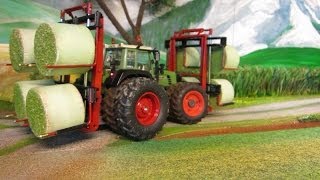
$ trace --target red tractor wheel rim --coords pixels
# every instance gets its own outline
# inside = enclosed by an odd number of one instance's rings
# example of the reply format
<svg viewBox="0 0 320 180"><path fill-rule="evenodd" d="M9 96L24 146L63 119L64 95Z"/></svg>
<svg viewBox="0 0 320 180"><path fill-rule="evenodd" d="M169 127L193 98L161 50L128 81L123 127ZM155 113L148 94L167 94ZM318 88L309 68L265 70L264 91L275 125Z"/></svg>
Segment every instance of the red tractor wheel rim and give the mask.
<svg viewBox="0 0 320 180"><path fill-rule="evenodd" d="M157 95L151 92L146 92L139 98L136 104L135 113L136 111L136 117L139 123L144 126L147 126L151 125L156 122L157 119L159 115L160 109L160 101Z"/></svg>
<svg viewBox="0 0 320 180"><path fill-rule="evenodd" d="M196 91L192 90L194 91L190 91L187 93L186 94L183 99L183 109L186 114L191 117L199 116L199 115L203 113L205 106L205 101L203 96L200 92Z"/></svg>

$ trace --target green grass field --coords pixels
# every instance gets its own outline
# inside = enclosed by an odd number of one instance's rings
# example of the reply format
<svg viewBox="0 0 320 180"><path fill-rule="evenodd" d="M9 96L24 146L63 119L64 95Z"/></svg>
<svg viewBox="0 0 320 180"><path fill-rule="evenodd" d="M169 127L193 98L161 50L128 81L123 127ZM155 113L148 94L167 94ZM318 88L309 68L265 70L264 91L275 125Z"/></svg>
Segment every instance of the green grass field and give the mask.
<svg viewBox="0 0 320 180"><path fill-rule="evenodd" d="M320 49L314 48L269 48L267 49L259 50L251 53L245 56L241 57L240 65L251 65L272 66L287 66L302 67L300 66L307 67L319 67L320 65Z"/></svg>
<svg viewBox="0 0 320 180"><path fill-rule="evenodd" d="M102 159L103 163L97 165L96 171L89 174L99 174L103 177L122 179L230 179L316 179L320 177L320 152L318 147L320 147L320 128L310 128L308 129L293 130L240 134L235 134L176 140L160 141L153 140L145 142L120 143L106 148Z"/></svg>

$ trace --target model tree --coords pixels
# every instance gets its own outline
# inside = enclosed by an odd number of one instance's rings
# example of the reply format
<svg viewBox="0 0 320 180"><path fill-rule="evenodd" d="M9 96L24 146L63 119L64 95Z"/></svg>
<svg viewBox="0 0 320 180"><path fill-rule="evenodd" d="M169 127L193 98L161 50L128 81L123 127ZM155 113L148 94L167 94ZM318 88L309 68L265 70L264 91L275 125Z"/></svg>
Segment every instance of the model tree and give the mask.
<svg viewBox="0 0 320 180"><path fill-rule="evenodd" d="M139 8L136 22L133 22L132 18L133 19L128 11L127 6L125 0L120 0L121 4L127 20L131 28L132 35L129 30L128 32L122 25L121 25L108 6L107 3L108 0L96 0L99 5L101 8L105 13L115 27L126 42L130 44L142 45L143 44L141 36L141 29L143 17L146 10L151 11L149 12L154 13L158 11L163 7L173 7L175 3L175 0L141 0L140 6Z"/></svg>

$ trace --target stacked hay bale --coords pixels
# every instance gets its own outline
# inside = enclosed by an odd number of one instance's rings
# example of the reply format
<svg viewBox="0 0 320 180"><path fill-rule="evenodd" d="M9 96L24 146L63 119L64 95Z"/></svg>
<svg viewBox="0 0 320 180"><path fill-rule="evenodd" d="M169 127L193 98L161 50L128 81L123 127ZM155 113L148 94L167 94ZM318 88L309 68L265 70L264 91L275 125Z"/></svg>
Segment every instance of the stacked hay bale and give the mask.
<svg viewBox="0 0 320 180"><path fill-rule="evenodd" d="M45 23L40 25L36 32L35 36L34 45L34 51L36 62L37 67L40 73L46 76L60 75L75 74L80 74L88 71L90 67L59 68L49 68L45 66L49 65L81 65L85 64L88 65L92 64L94 60L94 56L95 48L94 40L90 31L87 27L81 25L61 24L60 23L54 24L49 24Z"/></svg>
<svg viewBox="0 0 320 180"><path fill-rule="evenodd" d="M25 30L17 29L12 32L10 42L10 51L11 59L14 69L18 72L31 72L38 71L45 76L80 74L88 71L90 66L82 67L76 67L79 65L90 65L94 62L95 48L94 39L90 31L87 27L81 25L59 24L49 24L45 23L40 25L36 31L32 30ZM83 124L85 120L85 109L82 97L76 87L71 84L54 85L54 80L42 80L38 81L23 81L16 83L14 90L15 97L14 98L16 112L19 119L27 118L31 129L36 136L40 138L45 137L52 132ZM31 68L28 64L37 64Z"/></svg>
<svg viewBox="0 0 320 180"><path fill-rule="evenodd" d="M237 50L233 47L228 45L224 47L216 46L217 47L212 47L211 52L211 61L210 59L211 65L211 72L212 76L219 73L228 72L225 70L234 70L238 68L240 61L240 57Z"/></svg>
<svg viewBox="0 0 320 180"><path fill-rule="evenodd" d="M93 37L87 27L81 25L59 24L49 24L45 23L40 25L35 34L34 50L36 63L38 69L40 73L46 76L60 75L79 74L87 72L91 67L74 67L77 65L89 65L93 63L94 59L95 46ZM60 130L83 124L85 120L85 109L82 97L81 95L75 86L71 84L64 84L60 85L34 88L30 90L27 96L27 105L26 109L31 129L36 136L40 138L45 137L50 133ZM60 66L66 66L63 68L53 68L47 67L47 65Z"/></svg>
<svg viewBox="0 0 320 180"><path fill-rule="evenodd" d="M37 80L33 81L22 81L15 83L14 89L14 93L13 100L16 114L18 119L25 119L27 118L26 107L26 101L27 95L30 89L37 87L53 85L55 84L53 80Z"/></svg>
<svg viewBox="0 0 320 180"><path fill-rule="evenodd" d="M11 34L10 37L10 41L9 48L10 58L13 69L17 72L33 72L37 70L37 69L34 65L35 62L34 57L34 42L35 30L27 29L14 29Z"/></svg>
<svg viewBox="0 0 320 180"><path fill-rule="evenodd" d="M32 131L37 137L42 138L46 137L49 134L60 130L79 125L84 124L85 118L85 109L84 105L83 100L79 92L75 86L71 84L63 84L59 85L47 86L33 88L29 91L27 96L26 107L29 124Z"/></svg>

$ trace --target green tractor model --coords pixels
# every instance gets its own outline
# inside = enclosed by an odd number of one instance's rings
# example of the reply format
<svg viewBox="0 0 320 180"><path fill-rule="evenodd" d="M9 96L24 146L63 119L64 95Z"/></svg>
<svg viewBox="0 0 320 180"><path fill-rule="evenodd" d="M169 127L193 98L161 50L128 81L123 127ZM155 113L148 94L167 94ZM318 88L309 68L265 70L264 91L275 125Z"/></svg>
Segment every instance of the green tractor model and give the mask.
<svg viewBox="0 0 320 180"><path fill-rule="evenodd" d="M207 115L208 111L212 111L213 105L224 105L232 103L234 96L234 90L232 85L229 81L221 79L213 79L215 74L226 69L236 69L239 63L239 56L234 48L226 45L226 38L222 37L210 37L212 30L197 29L177 31L170 40L166 41L165 46L169 49L167 55L167 68L160 60L160 52L150 47L132 45L116 44L108 45L105 50L104 65L105 72L103 80L105 89L102 103L101 112L102 118L113 131L135 140L142 140L152 138L162 127L166 121L166 119L184 124L193 124L198 122Z"/></svg>
<svg viewBox="0 0 320 180"><path fill-rule="evenodd" d="M202 120L215 105L225 105L233 102L234 94L233 86L229 81L222 79L214 79L217 73L229 69L236 69L239 63L239 55L235 49L226 45L226 37L211 37L212 29L188 29L177 32L164 44L167 49L167 63L160 61L160 51L149 47L119 44L104 45L104 16L98 11L92 14L92 4L88 2L78 6L72 7L61 11L61 24L50 25L46 24L40 26L35 34L36 41L34 50L36 62L31 66L43 70L45 76L57 75L55 81L46 82L44 86L42 81L18 83L16 90L21 96L15 105L28 113L22 113L18 122L23 122L28 125L37 137L42 138L53 136L66 130L81 128L86 132L96 131L100 126L100 116L112 130L133 140L146 140L155 136L157 132L161 130L167 119L173 121L184 124L193 124ZM71 84L70 74L82 73L84 77ZM79 17L73 15L73 11L84 11L86 15ZM94 41L89 30L95 31L95 39ZM84 39L81 45L77 44L79 38ZM86 23L86 27L78 26ZM57 42L61 42L61 49ZM30 67L23 62L23 66ZM33 40L28 43L33 44ZM70 18L66 19L67 14Z"/></svg>

